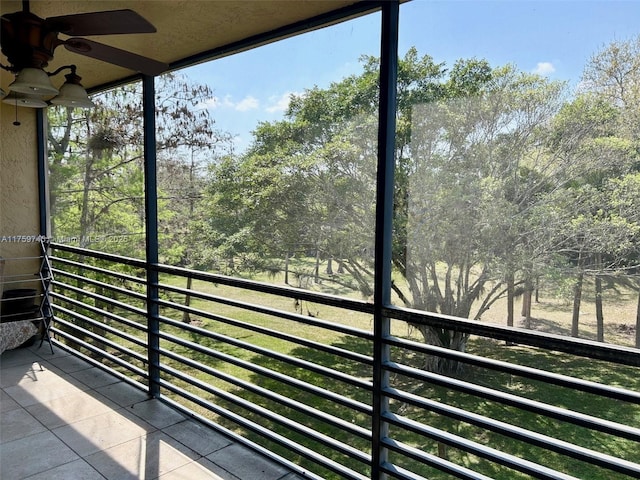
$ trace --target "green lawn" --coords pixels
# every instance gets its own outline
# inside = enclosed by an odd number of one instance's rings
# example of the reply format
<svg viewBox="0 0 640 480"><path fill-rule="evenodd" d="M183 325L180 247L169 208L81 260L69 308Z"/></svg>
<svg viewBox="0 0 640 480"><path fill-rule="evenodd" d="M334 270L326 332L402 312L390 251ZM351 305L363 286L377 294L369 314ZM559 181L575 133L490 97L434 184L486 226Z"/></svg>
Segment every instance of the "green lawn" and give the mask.
<svg viewBox="0 0 640 480"><path fill-rule="evenodd" d="M410 379L393 377L394 386L419 395L628 460L636 460L640 446L636 443L596 432L432 385L420 384ZM468 367L463 377L478 384L640 428L640 407L511 376ZM471 353L636 390L640 390L640 381L637 369L610 365L585 359L519 346L508 346L494 341L472 338L467 349ZM392 403L392 409L412 419L582 478L608 480L625 477L476 427L407 405ZM330 366L358 378L368 378L371 374L368 366L353 362L339 362L335 356L207 319L192 318L198 325L222 334L322 365ZM235 309L224 305L213 307L200 300L192 300L192 306L251 323L290 333L322 343L368 354L371 348L367 341L318 328L294 324L289 321ZM367 417L274 380L257 375L236 366L214 362L216 368L289 398L294 398L319 410L367 428L370 421ZM369 393L356 388L251 352L215 342L193 338L214 348L369 404ZM460 450L438 448L438 442L392 427L391 431L396 439L434 454L445 454L448 459L498 479L530 478ZM368 451L368 442L307 417L292 409L195 371L195 376L277 413L312 427L363 451ZM287 437L366 474L366 469L358 462L326 449L318 444L277 424L273 424L226 401L214 399L216 403L253 420ZM241 300L256 302L291 312L297 309L291 300L265 296L221 286L198 284L195 289ZM304 305L303 313L319 313L322 318L367 330L371 330L371 319L363 314L343 312L319 305ZM430 478L449 477L409 462L405 465ZM400 361L419 368L423 363L421 357L407 353ZM411 330L397 321L395 335L416 337ZM288 449L266 444L271 448L288 457ZM192 353L202 363L212 363L212 359ZM184 279L173 278L167 281L177 285L184 284ZM227 428L238 429L232 423L218 418ZM262 439L240 429L242 433L261 443ZM331 473L321 470L320 475L331 478ZM305 464L305 459L293 458L298 462Z"/></svg>
<svg viewBox="0 0 640 480"><path fill-rule="evenodd" d="M392 375L391 380L393 386L418 395L631 461L637 461L640 447L637 443L543 417L434 385ZM504 374L468 367L462 374L463 380L635 427L640 429L640 406L627 404ZM507 346L503 343L472 337L467 348L470 353L639 391L640 386L639 370L521 346ZM411 419L581 478L592 480L607 480L628 478L480 428L405 404L391 402L391 410ZM306 393L276 379L263 376L221 359L162 340L162 346L233 377L290 398L354 425L371 428L368 416L312 394ZM192 315L190 324L243 342L334 369L359 379L370 380L371 370L367 365L219 321ZM251 324L371 356L371 345L367 340L279 318L193 298L191 307ZM329 390L366 404L372 403L369 392L351 385L230 344L164 325L162 330L209 348ZM372 331L372 320L369 315L247 291L225 286L194 281L193 290L288 311L317 316L325 320L368 331ZM254 392L243 389L214 375L180 365L165 357L162 362L176 367L215 388L251 402L323 433L363 452L370 448L368 441ZM392 426L390 432L395 439L499 479L509 480L528 477L471 454L452 448L444 448L435 441ZM243 409L226 399L176 380L176 384L188 389L222 407L365 474L368 470L363 464L287 428ZM534 315L539 316L536 328L566 329L566 319L571 306L543 295L541 303L534 305ZM260 437L194 404L188 404L190 408L309 468L325 478L338 478L335 474L321 469L302 458L292 458L289 449L265 441ZM448 476L392 454L390 459L429 478L444 479ZM320 291L342 295L347 294L345 287L325 282L318 284L309 281L305 286ZM424 357L404 351L395 361L419 368L424 364ZM393 334L420 340L417 333L401 322L394 322ZM635 298L629 291L627 297L619 296L616 308L628 310L625 315L635 310ZM504 305L497 303L484 321L503 323ZM161 282L186 288L186 279L162 275ZM163 308L161 314L180 321L183 312ZM180 304L185 302L184 296L172 293L163 297ZM278 283L281 278L264 274L253 279ZM622 334L615 343L625 343L626 337ZM360 298L358 293L348 292L350 297ZM589 301L584 301L584 309L590 308ZM617 330L611 328L611 337Z"/></svg>

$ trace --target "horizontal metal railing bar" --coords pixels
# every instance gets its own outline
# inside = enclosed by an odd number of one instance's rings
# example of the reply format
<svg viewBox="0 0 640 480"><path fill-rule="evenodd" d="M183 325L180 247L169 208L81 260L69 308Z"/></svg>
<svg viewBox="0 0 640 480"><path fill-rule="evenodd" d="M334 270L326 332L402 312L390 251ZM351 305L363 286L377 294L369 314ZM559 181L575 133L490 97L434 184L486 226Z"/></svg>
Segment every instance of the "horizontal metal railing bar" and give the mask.
<svg viewBox="0 0 640 480"><path fill-rule="evenodd" d="M124 346L110 340L102 336L59 317L58 315L54 318L58 325L64 325L74 330L94 339L102 344L110 347L137 360L143 364L148 363L146 357ZM68 314L79 320L83 320L87 318L80 315L75 315L68 310L59 308L56 305L55 310Z"/></svg>
<svg viewBox="0 0 640 480"><path fill-rule="evenodd" d="M58 280L53 280L52 286L72 291L81 295L95 299L141 316L146 317L146 310L102 295L92 292L61 282Z"/></svg>
<svg viewBox="0 0 640 480"><path fill-rule="evenodd" d="M118 323L140 331L146 333L147 329L145 325L138 323L104 309L90 305L86 303L68 296L62 295L56 292L50 292L49 296L53 299L57 299L63 302L71 304L79 308L85 309L108 318ZM140 345L146 346L146 342Z"/></svg>
<svg viewBox="0 0 640 480"><path fill-rule="evenodd" d="M408 430L470 453L507 467L527 474L539 479L558 480L578 480L577 478L524 459L506 453L459 436L412 420L390 412L384 412L382 416L384 420L403 429ZM383 443L387 444L384 438Z"/></svg>
<svg viewBox="0 0 640 480"><path fill-rule="evenodd" d="M209 301L239 308L259 313L272 315L313 326L315 326L337 332L368 339L373 339L373 334L369 331L355 328L326 321L316 318L299 314L248 303L201 292L194 290L185 289L180 287L175 287L164 284L159 284L158 287L162 289L183 295L187 295Z"/></svg>
<svg viewBox="0 0 640 480"><path fill-rule="evenodd" d="M265 419L276 423L288 429L304 436L348 457L369 465L371 463L371 456L354 447L336 440L320 432L244 399L234 394L222 390L171 367L165 365L161 365L161 369L174 377L184 381L206 392L235 405L245 410L256 414ZM246 422L258 425L256 422L245 418ZM234 413L223 407L218 407L232 413ZM163 385L169 381L164 380Z"/></svg>
<svg viewBox="0 0 640 480"><path fill-rule="evenodd" d="M394 306L385 306L382 314L391 318L414 324L426 325L500 340L542 348L546 350L558 351L595 359L633 366L640 366L640 349L626 347L547 333L539 332L513 327L508 327L455 317Z"/></svg>
<svg viewBox="0 0 640 480"><path fill-rule="evenodd" d="M2 282L3 285L11 284L15 284L25 282L38 282L42 280L48 280L48 277L41 278L38 274L17 274L15 275L4 275Z"/></svg>
<svg viewBox="0 0 640 480"><path fill-rule="evenodd" d="M3 275L3 279L27 279L39 280L40 278L38 273L23 273L25 274L21 274ZM2 261L0 258L0 265Z"/></svg>
<svg viewBox="0 0 640 480"><path fill-rule="evenodd" d="M380 471L387 474L387 478L393 478L401 480L430 480L425 477L418 475L413 472L407 470L392 464L393 463L385 462L380 466Z"/></svg>
<svg viewBox="0 0 640 480"><path fill-rule="evenodd" d="M72 341L80 345L84 348L97 354L143 378L148 379L148 375L146 371L115 356L86 342L79 339L56 327L52 327L51 331L57 335Z"/></svg>
<svg viewBox="0 0 640 480"><path fill-rule="evenodd" d="M386 344L414 351L456 360L464 363L540 381L602 396L627 402L640 404L640 392L610 386L565 375L479 356L450 349L404 339L393 336L389 336L384 338Z"/></svg>
<svg viewBox="0 0 640 480"><path fill-rule="evenodd" d="M455 464L437 456L410 446L388 437L384 437L381 442L390 450L394 451L444 472L453 475L457 478L468 480L492 480L491 478L460 465ZM409 480L422 478L395 465L388 463L382 464L382 469L386 472L400 478Z"/></svg>
<svg viewBox="0 0 640 480"><path fill-rule="evenodd" d="M139 389L143 391L147 391L147 385L141 383L133 379L126 374L120 372L90 357L62 342L56 339L52 338L52 343L63 350L68 352L80 358L98 368ZM126 365L122 364L122 361L117 362L126 368ZM146 379L147 377L145 371L145 375L141 375ZM117 360L121 360L116 357L113 357ZM115 362L112 358L111 360Z"/></svg>
<svg viewBox="0 0 640 480"><path fill-rule="evenodd" d="M274 422L288 429L304 436L348 457L369 465L371 460L369 455L354 447L336 440L331 437L270 410L248 401L236 395L215 387L205 382L200 381L191 376L165 365L161 365L161 370L200 389L221 399L223 399L247 411L254 413L258 415L266 420ZM258 424L250 420L245 421ZM168 381L165 379L163 384Z"/></svg>
<svg viewBox="0 0 640 480"><path fill-rule="evenodd" d="M41 256L27 256L23 257L2 257L1 261L16 261L35 260L41 260L45 257Z"/></svg>
<svg viewBox="0 0 640 480"><path fill-rule="evenodd" d="M391 318L415 324L425 324L470 334L483 336L530 346L634 366L640 366L640 350L548 334L521 329L485 324L471 320L462 319L397 307L385 307L382 312ZM407 402L420 408L424 408L498 433L520 441L608 469L635 476L640 475L640 465L565 442L532 431L459 409L392 388L387 388L381 393L387 397ZM559 419L582 427L638 442L640 438L640 429L635 428L546 404L515 395L424 371L392 362L388 362L383 367L386 371L400 374L494 401L551 418ZM384 342L390 346L438 355L481 367L523 377L601 396L639 404L640 393L601 384L524 366L517 365L427 345L395 337L387 337ZM162 273L183 276L213 283L217 283L264 293L299 299L346 309L369 313L373 313L373 305L363 301L356 301L360 309L343 306L343 300L351 300L289 287L283 287L257 282L156 264L148 265L143 261L66 246L62 250L124 264L128 264L143 269L149 267ZM326 345L264 327L251 325L241 321L206 312L171 301L155 300L162 307L190 313L214 320L225 321L230 325L306 346L311 349L323 351L370 365L371 360L368 356ZM160 353L183 365L190 366L238 387L243 388L271 401L285 401L281 404L305 414L305 418L320 418L321 411L290 398L278 398L279 394L255 385L236 378L166 349L160 349ZM332 373L331 378L337 373L342 373L326 367L254 345L171 319L162 316L160 321L182 330L204 335L208 338L288 363L302 369L323 375L326 373L315 371L318 367ZM162 290L227 305L281 318L330 329L333 325L318 319L301 315L208 294L189 289L158 283L154 285ZM232 363L243 368L250 366L249 370L300 388L301 391L316 393L322 392L321 398L339 398L340 403L355 406L353 410L372 414L371 408L367 405L344 398L339 395L313 386L274 371L243 361L233 361ZM115 364L127 369L143 378L148 378L145 370L123 361L93 345L82 341L59 329L51 329L65 338L77 342L79 346L111 360ZM419 434L426 435L435 438L428 425L424 425L404 417L388 412L383 415L383 422L409 429ZM70 265L89 269L113 278L145 284L145 280L130 275L122 274L98 267L89 266L60 257L59 265ZM117 307L124 308L140 315L145 315L147 311L100 295L96 295L60 282L53 282L60 286ZM190 342L167 332L161 332L160 339L198 351L202 351L216 358L226 359L227 355L208 348L201 349L194 342ZM393 451L422 463L426 463L423 457L426 453L416 449L417 456L412 456L411 447L399 443L392 439L383 439L383 445ZM69 278L75 278L88 284L92 284L136 298L135 292L55 269L51 269L55 273L59 273ZM568 476L548 476L562 474L529 461L533 470L528 471L529 465L516 469L530 474L538 478L573 478ZM234 395L228 394L237 397L237 402L227 399L240 407L245 408L276 422L275 413ZM211 410L211 403L166 381L161 378L161 387L178 394L187 399L192 398L200 400L205 408ZM176 379L195 381L192 385L198 388L207 387L206 383L180 371L181 369L163 365L161 370L167 374L175 374ZM66 325L111 347L110 342L120 351L123 347L63 319L61 325ZM241 415L226 411L233 418L225 417L250 430L256 427L264 431L261 435L266 438L276 434L259 425L248 426L243 424ZM386 464L381 470L397 478L412 478L411 473L391 464ZM346 478L366 478L337 463L332 468L324 467L340 474L343 469L347 472ZM72 299L67 299L71 304L105 316L110 312L103 312L97 307L93 307ZM316 442L315 436L324 434L282 416L285 422L281 424L288 428L290 423L307 428ZM463 448L460 443L460 437L441 431L437 435L448 436L455 448ZM307 458L321 465L330 460L309 450L312 456ZM358 382L357 386L371 392L372 385L355 377L347 377ZM469 441L492 455L491 451L504 457L504 452ZM332 419L326 423L336 428L342 428L343 420L335 416L336 423ZM358 336L368 339L372 338L371 333L365 330L358 330ZM67 310L67 314L82 321L84 316ZM104 325L90 318L89 323L104 329ZM107 330L129 342L130 339L116 333L118 329ZM323 443L333 450L335 439L330 439L329 443ZM142 302L146 301L146 296L140 293L138 299ZM282 436L283 446L288 446L290 442ZM357 459L370 465L370 456L367 460ZM462 446L466 446L467 439L462 439ZM144 362L144 357L140 357L134 360ZM220 393L227 395L225 391L217 389ZM362 429L366 434L370 436L368 430ZM506 464L496 459L495 463ZM108 318L112 318L117 315L110 314ZM51 298L59 298L55 293ZM144 346L142 342L135 345ZM473 472L476 476L468 478L480 478ZM203 390L215 394L208 389ZM298 432L306 436L308 433ZM265 411L255 410L261 408ZM321 322L317 324L309 322Z"/></svg>
<svg viewBox="0 0 640 480"><path fill-rule="evenodd" d="M231 384L261 396L262 397L279 403L285 406L335 427L367 440L371 441L371 432L359 426L328 413L317 409L313 407L254 384L240 379L231 375L205 365L173 352L161 350L162 355L172 359Z"/></svg>
<svg viewBox="0 0 640 480"><path fill-rule="evenodd" d="M327 345L300 337L280 332L276 330L233 319L229 317L217 315L206 311L185 306L162 300L158 300L158 304L162 306L175 309L186 312L247 330L252 331L300 345L308 347L367 365L372 365L373 361L372 357L336 347L331 345Z"/></svg>
<svg viewBox="0 0 640 480"><path fill-rule="evenodd" d="M9 302L21 300L25 300L41 298L44 296L42 293L37 293L33 295L19 296L18 296L7 298L2 298L0 299L0 303L5 302ZM34 280L39 281L39 278ZM4 285L5 283L6 282L1 283Z"/></svg>
<svg viewBox="0 0 640 480"><path fill-rule="evenodd" d="M509 327L481 323L476 321L393 306L386 306L383 313L392 318L418 324L422 323L442 328L451 329L473 334L554 350L636 366L640 366L640 351L634 349L578 339L572 339L556 335ZM312 292L291 287L284 287L263 283L153 263L152 267L160 272L198 279L214 283L220 283L241 288L310 301L373 314L373 305L367 302ZM53 243L52 248L77 254L90 256L142 268L147 267L144 261L71 246Z"/></svg>
<svg viewBox="0 0 640 480"><path fill-rule="evenodd" d="M39 315L34 317L28 316L28 314L22 313L18 313L14 314L0 314L1 323L10 323L22 321L26 321L37 322L45 320L47 317ZM16 321L11 319L16 318Z"/></svg>
<svg viewBox="0 0 640 480"><path fill-rule="evenodd" d="M54 262L76 267L81 269L103 274L112 277L127 281L135 282L141 284L146 284L146 279L123 273L117 272L111 270L82 263L61 257L50 256L50 259Z"/></svg>
<svg viewBox="0 0 640 480"><path fill-rule="evenodd" d="M264 375L275 380L290 379L284 382L289 385L294 385L293 378L259 366L255 364L221 352L214 350L165 332L160 332L160 338L193 350L198 351L240 367L250 371ZM342 379L348 379L351 384L366 391L370 391L372 387L371 382L359 381L352 377L347 377L343 375ZM346 406L350 406L365 413L370 412L368 406L357 408L358 403L353 404L340 401L341 397L331 396L331 399ZM319 390L313 390L306 388L307 391L318 394ZM308 384L304 383L295 383L299 388ZM282 355L281 356L285 358L291 358ZM296 363L299 366L304 363Z"/></svg>
<svg viewBox="0 0 640 480"><path fill-rule="evenodd" d="M169 274L178 275L186 278L191 277L194 279L203 280L212 283L217 283L248 290L317 303L349 310L372 314L374 311L373 304L368 302L332 295L291 287L286 287L250 280L243 279L210 273L192 270L160 264L153 264L152 267L159 272Z"/></svg>
<svg viewBox="0 0 640 480"><path fill-rule="evenodd" d="M98 251L52 242L49 247L53 250L58 250L76 254L78 255L85 256L106 260L117 263L133 266L138 268L145 269L147 265L145 261L138 259Z"/></svg>
<svg viewBox="0 0 640 480"><path fill-rule="evenodd" d="M326 480L296 463L283 457L262 445L256 443L245 436L221 425L214 420L206 416L205 412L197 412L175 399L161 393L157 398L158 400L189 417L199 422L209 428L221 433L229 439L240 444L244 445L267 458L273 459L290 470L301 475L306 479L315 480ZM205 409L206 407L197 403ZM179 396L178 392L175 396Z"/></svg>
<svg viewBox="0 0 640 480"><path fill-rule="evenodd" d="M365 414L370 416L372 412L371 406L343 396L320 387L315 386L284 374L238 358L228 354L220 352L180 338L169 339L180 345L205 354L254 373L261 376L275 380L285 385L291 386L300 390L331 401L348 408ZM160 349L160 353L166 353L166 349Z"/></svg>
<svg viewBox="0 0 640 480"><path fill-rule="evenodd" d="M574 411L569 410L511 394L442 375L402 365L392 362L387 362L383 367L388 371L409 376L422 381L443 386L478 397L483 398L531 412L591 429L636 441L640 441L640 429Z"/></svg>
<svg viewBox="0 0 640 480"><path fill-rule="evenodd" d="M75 312L67 309L58 304L55 304L51 306L54 310L63 311L76 318L78 318L88 323L106 331L116 336L142 347L146 349L148 345L145 339L141 339L122 330L111 326L105 323L86 316L81 316ZM87 305L81 305L81 302L73 301L73 302L69 299L65 299L65 302L70 302L81 308L85 308L95 313L101 314L100 309ZM141 328L140 331L146 333L145 329ZM115 318L115 315L110 316Z"/></svg>
<svg viewBox="0 0 640 480"><path fill-rule="evenodd" d="M54 274L80 281L89 284L103 288L110 291L115 292L131 297L135 298L141 301L146 301L146 295L142 293L137 292L103 282L79 275L67 272L53 268L52 270Z"/></svg>
<svg viewBox="0 0 640 480"><path fill-rule="evenodd" d="M247 420L242 416L223 408L171 383L161 379L160 386L178 395L183 398L196 404L232 422L241 427L253 432L266 439L278 444L299 455L318 464L331 471L340 475L344 478L350 480L370 480L369 477L364 476L330 459L267 428Z"/></svg>
<svg viewBox="0 0 640 480"><path fill-rule="evenodd" d="M261 355L334 379L366 390L372 390L372 383L363 381L339 371L297 358L290 356L240 340L191 325L162 316L159 317L164 325L171 325L178 328L194 332L211 339L215 340ZM161 331L160 338L175 340L179 338Z"/></svg>
<svg viewBox="0 0 640 480"><path fill-rule="evenodd" d="M640 366L640 352L633 349L577 339L570 339L565 337L509 327L486 324L475 321L393 306L386 306L383 313L392 318L418 324L422 323L430 325L498 339L556 350L633 365ZM318 303L332 304L336 302L334 306L373 314L373 305L367 302L359 301L287 287L281 287L263 283L159 264L153 264L153 268L160 272L194 278L216 283L221 283L242 288L295 298L301 298ZM125 264L145 269L146 263L140 260L56 243L52 243L51 248Z"/></svg>
<svg viewBox="0 0 640 480"><path fill-rule="evenodd" d="M627 462L616 457L583 447L491 418L487 417L455 407L431 400L403 391L387 387L384 392L388 397L402 401L435 413L486 429L524 442L592 464L616 470L615 465L621 465L625 470L634 465L633 462ZM640 469L640 464L635 467Z"/></svg>

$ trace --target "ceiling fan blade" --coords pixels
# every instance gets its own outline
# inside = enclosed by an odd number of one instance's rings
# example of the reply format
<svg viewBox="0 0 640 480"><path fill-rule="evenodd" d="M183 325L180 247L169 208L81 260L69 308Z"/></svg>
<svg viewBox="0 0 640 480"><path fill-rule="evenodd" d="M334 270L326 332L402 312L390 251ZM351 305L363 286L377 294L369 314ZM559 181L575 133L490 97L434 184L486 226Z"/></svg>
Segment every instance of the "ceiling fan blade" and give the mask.
<svg viewBox="0 0 640 480"><path fill-rule="evenodd" d="M50 17L45 20L45 25L52 30L68 35L76 36L95 35L151 33L156 32L156 28L139 14L129 9L120 10L106 11Z"/></svg>
<svg viewBox="0 0 640 480"><path fill-rule="evenodd" d="M167 64L127 51L82 38L72 38L63 42L66 49L70 51L136 71L145 74L154 76L165 72L169 67Z"/></svg>

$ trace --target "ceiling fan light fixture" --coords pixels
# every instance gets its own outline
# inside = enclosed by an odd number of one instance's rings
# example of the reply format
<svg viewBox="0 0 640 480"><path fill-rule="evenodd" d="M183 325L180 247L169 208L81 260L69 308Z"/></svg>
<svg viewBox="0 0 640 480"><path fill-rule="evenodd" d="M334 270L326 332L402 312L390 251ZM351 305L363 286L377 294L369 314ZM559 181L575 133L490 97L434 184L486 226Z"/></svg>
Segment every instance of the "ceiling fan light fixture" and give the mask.
<svg viewBox="0 0 640 480"><path fill-rule="evenodd" d="M19 71L16 75L14 82L9 85L9 91L30 95L38 95L42 96L58 94L58 90L52 84L47 73L40 68L26 67Z"/></svg>
<svg viewBox="0 0 640 480"><path fill-rule="evenodd" d="M44 108L48 106L47 102L40 97L39 96L26 94L16 92L12 92L2 99L2 102L7 104L14 105L18 107L37 108Z"/></svg>
<svg viewBox="0 0 640 480"><path fill-rule="evenodd" d="M73 73L65 75L67 80L60 88L59 94L49 101L51 104L70 107L85 108L91 108L95 106L89 97L86 91L80 82L81 78Z"/></svg>

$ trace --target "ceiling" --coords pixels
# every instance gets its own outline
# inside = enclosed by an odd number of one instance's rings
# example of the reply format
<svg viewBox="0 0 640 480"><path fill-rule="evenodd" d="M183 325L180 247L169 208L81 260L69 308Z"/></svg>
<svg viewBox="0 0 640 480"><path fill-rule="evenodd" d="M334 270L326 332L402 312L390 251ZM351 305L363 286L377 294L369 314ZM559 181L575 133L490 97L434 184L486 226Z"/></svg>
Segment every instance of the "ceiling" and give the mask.
<svg viewBox="0 0 640 480"><path fill-rule="evenodd" d="M130 35L85 36L85 38L126 50L170 64L192 56L329 12L358 2L359 0L140 0L134 1L100 0L31 0L30 12L42 18L79 13L130 8L156 26L157 33ZM75 64L86 88L113 82L129 77L137 72L67 51L63 46L57 48L47 70L51 71L62 65ZM18 0L0 0L0 14L12 13L22 9L22 2ZM2 89L6 92L13 79L13 74L3 70L0 76ZM6 57L0 54L0 63L8 65ZM54 84L60 84L65 78L61 78ZM68 38L61 34L60 39Z"/></svg>

